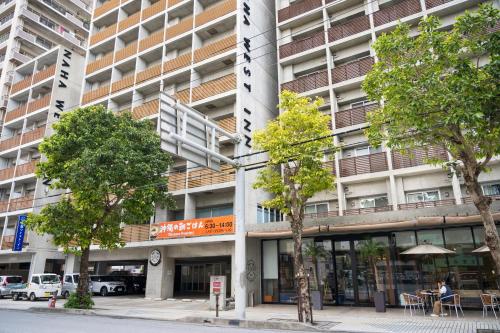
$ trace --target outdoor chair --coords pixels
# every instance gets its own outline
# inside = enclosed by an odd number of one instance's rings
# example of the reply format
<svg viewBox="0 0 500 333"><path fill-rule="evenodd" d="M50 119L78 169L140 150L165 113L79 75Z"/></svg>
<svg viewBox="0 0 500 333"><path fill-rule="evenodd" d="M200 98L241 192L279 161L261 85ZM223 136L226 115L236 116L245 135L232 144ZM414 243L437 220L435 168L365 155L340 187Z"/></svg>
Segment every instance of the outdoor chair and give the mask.
<svg viewBox="0 0 500 333"><path fill-rule="evenodd" d="M443 308L445 307L449 307L450 317L452 308L454 308L456 313L457 318L459 317L458 310L459 308L461 312L463 317L464 317L464 315L461 304L461 298L459 294L452 294L454 295L446 296L441 298L441 311L443 314ZM450 300L452 301L450 302L446 302Z"/></svg>
<svg viewBox="0 0 500 333"><path fill-rule="evenodd" d="M412 295L407 293L403 293L404 305L404 314L406 315L407 306L411 317L412 316L414 311L415 315L420 308L425 317L425 314L424 303L422 298L415 295Z"/></svg>
<svg viewBox="0 0 500 333"><path fill-rule="evenodd" d="M484 317L488 315L488 308L491 308L492 312L497 320L497 315L495 309L497 306L500 311L500 305L495 295L491 294L481 294L480 296L483 307L483 317Z"/></svg>

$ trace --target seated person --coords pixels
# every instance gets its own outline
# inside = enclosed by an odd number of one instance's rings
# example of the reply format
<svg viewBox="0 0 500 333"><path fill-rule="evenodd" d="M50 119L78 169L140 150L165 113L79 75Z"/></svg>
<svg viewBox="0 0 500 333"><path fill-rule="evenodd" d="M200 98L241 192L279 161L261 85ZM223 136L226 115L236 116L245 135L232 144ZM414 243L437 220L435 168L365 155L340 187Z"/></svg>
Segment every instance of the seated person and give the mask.
<svg viewBox="0 0 500 333"><path fill-rule="evenodd" d="M453 300L452 294L453 296L453 292L449 286L448 286L444 280L442 280L437 282L440 296L438 300L434 302L433 310L433 314L431 314L431 316L436 317L440 315L441 311L441 304L444 303L452 303L454 299Z"/></svg>

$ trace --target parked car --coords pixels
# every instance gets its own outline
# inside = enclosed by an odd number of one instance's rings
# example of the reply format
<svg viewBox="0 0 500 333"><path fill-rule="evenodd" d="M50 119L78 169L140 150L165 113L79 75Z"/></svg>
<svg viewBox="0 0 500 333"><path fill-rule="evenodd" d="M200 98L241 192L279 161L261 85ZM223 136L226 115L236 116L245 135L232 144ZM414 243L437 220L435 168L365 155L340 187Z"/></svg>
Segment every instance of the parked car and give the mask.
<svg viewBox="0 0 500 333"><path fill-rule="evenodd" d="M12 291L12 290L24 288L23 278L20 276L0 276L0 298L2 298L5 296L10 296Z"/></svg>
<svg viewBox="0 0 500 333"><path fill-rule="evenodd" d="M109 275L119 280L124 282L126 286L127 292L130 294L139 294L145 292L146 282L146 277L143 275L138 275L132 274L128 272L119 272L123 274L117 274L118 272L113 272Z"/></svg>
<svg viewBox="0 0 500 333"><path fill-rule="evenodd" d="M61 296L64 298L68 298L70 294L76 292L78 286L80 274L78 273L74 273L72 274L68 274L64 275L62 287L61 292ZM92 291L92 283L89 278L88 288L88 292L91 293Z"/></svg>
<svg viewBox="0 0 500 333"><path fill-rule="evenodd" d="M110 293L119 294L124 294L127 290L124 282L112 276L91 276L92 288L92 293L96 294L100 294L102 296L106 296Z"/></svg>
<svg viewBox="0 0 500 333"><path fill-rule="evenodd" d="M11 291L13 301L16 301L22 298L24 299L28 299L31 301L35 301L40 298L51 298L54 294L56 295L60 294L61 288L61 284L59 275L54 274L45 273L41 274L33 274L26 288L19 289L15 289Z"/></svg>

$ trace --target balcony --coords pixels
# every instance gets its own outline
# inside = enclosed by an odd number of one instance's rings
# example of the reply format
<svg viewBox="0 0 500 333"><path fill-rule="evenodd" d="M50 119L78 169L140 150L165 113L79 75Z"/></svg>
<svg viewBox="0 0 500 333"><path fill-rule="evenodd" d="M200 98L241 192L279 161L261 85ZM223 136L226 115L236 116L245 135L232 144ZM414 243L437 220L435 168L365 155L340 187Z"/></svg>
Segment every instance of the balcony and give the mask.
<svg viewBox="0 0 500 333"><path fill-rule="evenodd" d="M366 122L366 114L371 111L375 110L378 106L378 104L369 104L371 105L366 105L346 110L335 112L335 119L336 129L354 125L361 124Z"/></svg>
<svg viewBox="0 0 500 333"><path fill-rule="evenodd" d="M236 74L230 74L217 79L216 79L203 83L197 87L193 88L192 95L192 100L193 102L201 100L221 94L236 89Z"/></svg>
<svg viewBox="0 0 500 333"><path fill-rule="evenodd" d="M388 165L385 152L381 152L372 154L361 156L346 158L340 160L340 177L346 177L361 174L379 172L388 170Z"/></svg>
<svg viewBox="0 0 500 333"><path fill-rule="evenodd" d="M316 33L311 36L282 45L279 47L280 59L292 56L292 55L307 51L323 45L325 44L325 40L324 31L321 31Z"/></svg>
<svg viewBox="0 0 500 333"><path fill-rule="evenodd" d="M106 39L116 34L117 29L117 25L116 23L114 24L109 26L101 30L95 34L90 37L90 45L93 45Z"/></svg>
<svg viewBox="0 0 500 333"><path fill-rule="evenodd" d="M324 71L316 72L308 75L302 76L292 81L287 82L282 84L281 87L282 90L287 90L292 91L298 93L302 93L324 87L328 86L328 71Z"/></svg>
<svg viewBox="0 0 500 333"><path fill-rule="evenodd" d="M93 90L88 92L84 94L82 100L82 104L86 104L103 97L108 95L110 90L110 85L105 85Z"/></svg>
<svg viewBox="0 0 500 333"><path fill-rule="evenodd" d="M138 73L137 74L137 84L148 80L154 78L159 78L161 75L162 64L157 64L150 67L145 70Z"/></svg>
<svg viewBox="0 0 500 333"><path fill-rule="evenodd" d="M362 17L357 17L338 24L333 24L331 28L328 31L328 38L329 42L333 42L356 34L370 29L370 24L368 16L360 16Z"/></svg>
<svg viewBox="0 0 500 333"><path fill-rule="evenodd" d="M226 131L230 133L236 133L236 119L233 115L233 117L230 117L219 120L217 122L220 127Z"/></svg>
<svg viewBox="0 0 500 333"><path fill-rule="evenodd" d="M197 63L228 51L232 49L236 48L236 35L232 35L215 42L202 47L194 51L194 62Z"/></svg>
<svg viewBox="0 0 500 333"><path fill-rule="evenodd" d="M19 146L19 145L21 141L21 136L22 135L18 134L6 139L1 140L0 143L0 151L5 151L13 148Z"/></svg>
<svg viewBox="0 0 500 333"><path fill-rule="evenodd" d="M312 213L304 214L304 219L309 219L307 220L314 219L331 217L335 217L339 216L339 212L337 211L326 211L328 212Z"/></svg>
<svg viewBox="0 0 500 333"><path fill-rule="evenodd" d="M401 210L417 209L433 207L451 206L456 204L456 203L455 199L447 199L443 200L430 201L422 202L408 203L402 204L398 204L398 209Z"/></svg>
<svg viewBox="0 0 500 333"><path fill-rule="evenodd" d="M51 98L51 94L48 94L43 97L35 100L29 103L27 109L27 113L31 113L41 109L44 108L48 107L50 104Z"/></svg>
<svg viewBox="0 0 500 333"><path fill-rule="evenodd" d="M23 90L27 88L31 85L32 79L33 78L32 75L30 75L22 80L13 84L11 90L11 94L13 94L19 91Z"/></svg>
<svg viewBox="0 0 500 333"><path fill-rule="evenodd" d="M155 115L159 114L159 99L156 99L145 103L140 106L134 107L132 113L132 117L135 119L140 119L153 115Z"/></svg>
<svg viewBox="0 0 500 333"><path fill-rule="evenodd" d="M8 180L9 179L13 178L14 174L14 171L15 167L11 167L7 168L0 170L0 181Z"/></svg>
<svg viewBox="0 0 500 333"><path fill-rule="evenodd" d="M126 243L134 242L149 241L150 229L150 224L143 224L139 225L127 225L122 228L120 235L122 241Z"/></svg>
<svg viewBox="0 0 500 333"><path fill-rule="evenodd" d="M8 206L8 200L3 200L1 201L0 202L0 213L2 213L7 212ZM3 244L5 245L6 238L8 238L12 237L12 243L14 236L5 236L3 241L5 242ZM11 243L10 248L12 247L12 244ZM5 249L3 246L2 249Z"/></svg>
<svg viewBox="0 0 500 333"><path fill-rule="evenodd" d="M174 173L170 173L168 176L168 189L170 192L175 191L182 190L186 188L186 172L176 172Z"/></svg>
<svg viewBox="0 0 500 333"><path fill-rule="evenodd" d="M118 24L118 32L120 32L129 28L139 23L140 22L140 18L141 12L137 12L123 20L121 20Z"/></svg>
<svg viewBox="0 0 500 333"><path fill-rule="evenodd" d="M280 23L294 17L320 7L322 6L322 0L304 0L298 3L293 4L278 11L278 22Z"/></svg>
<svg viewBox="0 0 500 333"><path fill-rule="evenodd" d="M426 8L428 9L439 6L440 5L453 1L454 0L425 0Z"/></svg>
<svg viewBox="0 0 500 333"><path fill-rule="evenodd" d="M216 5L206 9L196 16L195 21L195 26L198 27L216 19L226 15L232 12L236 11L236 0L226 0Z"/></svg>
<svg viewBox="0 0 500 333"><path fill-rule="evenodd" d="M334 84L365 75L370 71L374 63L374 59L371 57L367 57L355 61L340 65L332 69L332 80Z"/></svg>
<svg viewBox="0 0 500 333"><path fill-rule="evenodd" d="M119 50L115 53L115 57L114 61L115 63L127 58L134 56L137 52L138 42L136 41Z"/></svg>
<svg viewBox="0 0 500 333"><path fill-rule="evenodd" d="M130 87L134 85L134 79L135 75L133 74L126 76L119 80L111 84L111 93L115 93L116 92Z"/></svg>
<svg viewBox="0 0 500 333"><path fill-rule="evenodd" d="M188 104L190 101L190 89L188 88L183 90L177 91L174 95L174 97L182 103Z"/></svg>
<svg viewBox="0 0 500 333"><path fill-rule="evenodd" d="M38 72L33 75L33 85L37 83L47 79L55 75L56 65L54 64L43 70Z"/></svg>
<svg viewBox="0 0 500 333"><path fill-rule="evenodd" d="M113 52L112 54L111 52L106 55L88 64L86 68L86 73L87 75L92 73L96 71L111 65L113 62Z"/></svg>
<svg viewBox="0 0 500 333"><path fill-rule="evenodd" d="M159 13L164 11L166 8L166 0L160 0L151 6L147 8L142 11L142 19L143 21Z"/></svg>
<svg viewBox="0 0 500 333"><path fill-rule="evenodd" d="M10 212L19 210L32 208L34 196L33 195L30 195L26 196L13 199L10 200L9 210Z"/></svg>
<svg viewBox="0 0 500 333"><path fill-rule="evenodd" d="M37 129L26 132L23 133L21 144L24 144L39 140L43 138L45 133L45 125L43 126L37 128Z"/></svg>
<svg viewBox="0 0 500 333"><path fill-rule="evenodd" d="M447 151L441 147L429 147L427 150L422 148L418 148L412 149L403 154L397 151L392 151L392 160L393 168L397 169L413 167L421 165L425 165L429 159L437 159L447 161L448 157Z"/></svg>
<svg viewBox="0 0 500 333"><path fill-rule="evenodd" d="M102 5L94 9L93 19L94 17L94 19L120 6L120 0L109 0Z"/></svg>
<svg viewBox="0 0 500 333"><path fill-rule="evenodd" d="M360 215L373 213L382 212L392 211L393 210L393 206L392 205L388 205L388 206L375 207L367 208L360 208L344 210L344 216Z"/></svg>
<svg viewBox="0 0 500 333"><path fill-rule="evenodd" d="M189 31L193 28L193 18L194 17L190 16L181 20L181 21L174 25L170 26L166 28L166 36L169 40L173 38Z"/></svg>
<svg viewBox="0 0 500 333"><path fill-rule="evenodd" d="M33 174L35 171L36 165L38 161L30 161L32 162L25 163L17 166L15 173L15 176L18 177L26 175Z"/></svg>
<svg viewBox="0 0 500 333"><path fill-rule="evenodd" d="M198 170L190 171L188 179L188 188L193 188L231 182L235 180L235 172L232 166L226 165L221 165L220 172L215 171L207 168L200 169Z"/></svg>
<svg viewBox="0 0 500 333"><path fill-rule="evenodd" d="M4 122L6 123L19 118L25 115L26 113L27 108L27 104L22 104L22 105L13 110L10 111L6 113Z"/></svg>
<svg viewBox="0 0 500 333"><path fill-rule="evenodd" d="M415 14L421 11L420 2L419 0L404 0L404 1L396 3L378 11L373 14L374 24L375 27L395 21L410 15Z"/></svg>
<svg viewBox="0 0 500 333"><path fill-rule="evenodd" d="M184 0L167 0L168 2L168 8L172 7L182 2Z"/></svg>
<svg viewBox="0 0 500 333"><path fill-rule="evenodd" d="M463 197L462 199L464 204L473 204L473 201L471 197L469 196L467 197ZM488 198L489 196L492 200L493 201L500 201L500 195L487 195Z"/></svg>
<svg viewBox="0 0 500 333"><path fill-rule="evenodd" d="M163 71L164 73L168 73L176 70L190 66L192 58L191 53L191 52L184 54L177 57L171 60L164 62L163 67Z"/></svg>
<svg viewBox="0 0 500 333"><path fill-rule="evenodd" d="M152 47L161 45L163 43L164 37L164 31L162 30L158 30L139 42L139 51L143 51Z"/></svg>

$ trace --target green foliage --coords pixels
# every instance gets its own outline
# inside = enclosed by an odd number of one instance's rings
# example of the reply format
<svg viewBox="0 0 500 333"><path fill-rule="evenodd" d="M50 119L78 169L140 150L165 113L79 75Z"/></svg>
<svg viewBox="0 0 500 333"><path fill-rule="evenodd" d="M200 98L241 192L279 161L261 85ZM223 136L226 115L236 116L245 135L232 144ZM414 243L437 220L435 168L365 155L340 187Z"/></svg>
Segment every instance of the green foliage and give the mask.
<svg viewBox="0 0 500 333"><path fill-rule="evenodd" d="M491 157L500 153L500 107L499 75L500 71L499 44L500 32L490 33L500 18L499 11L490 5L482 5L477 13L468 12L459 18L451 31L442 30L438 19L431 16L419 23L419 35L415 37L410 35L410 26L401 23L392 33L380 35L373 47L379 60L363 82L363 88L371 100L383 102L383 106L367 115L371 125L366 131L372 145L379 145L385 140L389 147L399 150L407 148L437 145L446 147L455 160L466 163L468 159L486 158L486 162L478 167L478 171L482 170Z"/></svg>
<svg viewBox="0 0 500 333"><path fill-rule="evenodd" d="M173 207L173 200L167 192L167 178L163 175L171 163L171 158L160 149L160 139L149 121L134 121L129 113L118 116L100 106L78 109L63 115L58 123L54 124L54 134L43 141L40 146L40 151L46 156L46 161L39 163L36 171L37 177L52 180L51 189L61 192L70 189L69 193L56 203L45 206L39 214L31 214L26 222L27 226L41 234L52 234L55 245L63 247L66 251L80 254L82 249L88 249L90 244L97 241L101 248L111 249L122 245L119 235L120 223L137 224L147 220L153 215L155 204L165 207Z"/></svg>
<svg viewBox="0 0 500 333"><path fill-rule="evenodd" d="M94 303L92 299L91 293L87 293L81 297L80 297L75 293L71 293L64 305L64 308L83 309L90 309L93 307Z"/></svg>
<svg viewBox="0 0 500 333"><path fill-rule="evenodd" d="M359 248L360 254L360 256L364 259L369 260L381 258L385 250L385 247L383 243L374 241L375 240L370 239L362 242Z"/></svg>
<svg viewBox="0 0 500 333"><path fill-rule="evenodd" d="M255 183L253 188L261 188L274 195L274 198L261 203L266 207L278 208L285 213L290 214L293 208L303 211L306 201L316 193L323 190L334 189L334 175L322 165L325 154L333 154L334 147L329 126L331 120L330 116L322 114L319 109L323 102L321 99L312 100L306 97L301 97L295 93L288 91L283 91L280 96L281 103L277 106L283 112L274 120L270 121L264 129L255 132L253 136L254 148L268 151L269 161L267 167L261 171ZM280 171L280 166L283 167L283 177Z"/></svg>
<svg viewBox="0 0 500 333"><path fill-rule="evenodd" d="M315 242L311 242L306 245L304 252L304 256L311 257L313 262L315 262L319 259L323 259L328 258L331 254L330 252L326 250L323 246L319 245Z"/></svg>

